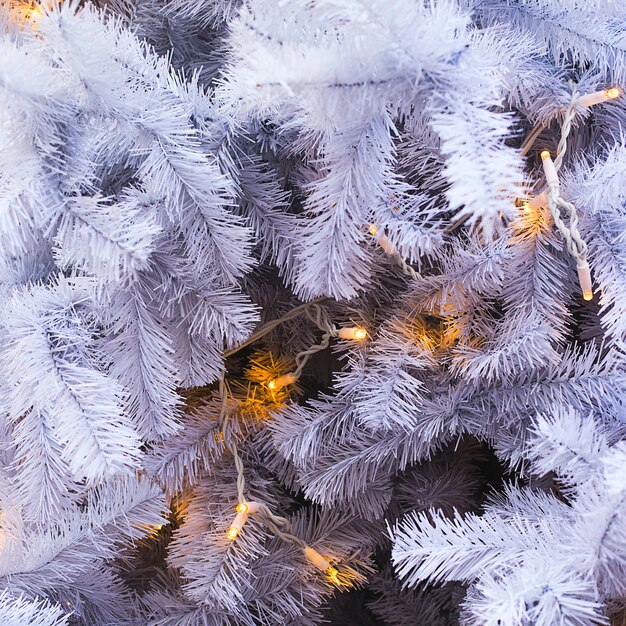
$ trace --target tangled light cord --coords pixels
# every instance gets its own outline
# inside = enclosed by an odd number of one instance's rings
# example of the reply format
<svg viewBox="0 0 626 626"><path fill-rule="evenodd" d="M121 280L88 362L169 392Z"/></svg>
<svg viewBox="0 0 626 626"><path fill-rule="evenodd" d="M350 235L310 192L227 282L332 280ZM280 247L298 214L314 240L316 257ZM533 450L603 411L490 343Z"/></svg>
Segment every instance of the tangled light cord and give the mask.
<svg viewBox="0 0 626 626"><path fill-rule="evenodd" d="M254 516L276 537L301 549L305 557L318 569L326 574L329 581L338 587L348 587L348 579L340 575L339 570L332 565L331 561L311 547L294 533L290 520L274 514L266 504L246 498L246 485L243 461L240 456L235 441L224 444L233 457L237 473L237 478L236 482L238 503L236 507L236 515L229 528L227 535L228 540L234 541L250 517ZM220 381L219 390L221 398L221 410L219 420L220 429L224 430L228 426L229 416L228 401L229 395L226 382L223 377Z"/></svg>
<svg viewBox="0 0 626 626"><path fill-rule="evenodd" d="M232 453L237 474L236 486L238 503L236 507L236 515L227 532L227 538L232 541L236 539L250 516L254 516L276 537L299 548L308 561L319 570L325 573L329 582L340 588L350 587L351 576L348 570L340 572L327 557L321 554L294 533L290 520L273 513L266 504L247 499L244 465L237 448L236 442L232 440L224 445ZM313 355L329 346L331 337L361 341L367 337L366 329L359 327L347 327L339 328L331 323L327 313L319 304L318 300L295 308L281 318L268 323L253 335L255 341L269 332L280 324L294 318L303 313L324 332L320 344L315 344L297 354L295 358L296 370L269 382L267 386L272 392L295 382L301 375L306 364ZM229 399L230 393L227 381L222 376L219 386L221 406L218 424L222 432L226 432L230 420ZM229 352L234 353L253 342L249 340Z"/></svg>
<svg viewBox="0 0 626 626"><path fill-rule="evenodd" d="M582 237L578 228L579 219L575 205L562 197L560 193L560 183L558 174L567 150L567 143L578 108L587 108L620 97L622 93L621 89L614 87L580 96L576 83L570 81L571 89L571 97L562 122L560 138L557 148L557 157L553 162L549 151L543 150L541 155L547 188L530 201L523 202L527 207L547 205L556 227L565 240L565 246L570 255L576 259L578 276L583 298L590 301L593 297L591 274L587 259L588 247ZM378 225L370 224L369 231L384 251L395 260L405 274L416 280L422 277L412 266L408 264ZM527 155L545 127L543 123L537 122L522 144L519 153L523 157ZM460 220L446 227L443 232L451 232L465 220ZM562 212L568 215L568 224L562 218Z"/></svg>
<svg viewBox="0 0 626 626"><path fill-rule="evenodd" d="M572 123L576 116L576 109L580 107L587 107L621 96L621 91L617 88L613 88L603 91L580 96L576 83L571 82L572 91L571 97L562 122L560 139L557 148L557 158L553 161L548 150L541 151L541 155L547 188L533 200L534 204L543 204L547 205L556 227L563 237L566 249L576 260L579 282L584 300L590 300L594 297L590 270L587 258L588 252L588 246L582 237L578 228L579 219L575 205L563 198L560 193L560 182L558 174L563 162L568 146L567 141L572 127ZM522 147L522 155L527 154L542 130L544 125L537 125L531 132ZM569 217L566 225L561 213L562 209Z"/></svg>

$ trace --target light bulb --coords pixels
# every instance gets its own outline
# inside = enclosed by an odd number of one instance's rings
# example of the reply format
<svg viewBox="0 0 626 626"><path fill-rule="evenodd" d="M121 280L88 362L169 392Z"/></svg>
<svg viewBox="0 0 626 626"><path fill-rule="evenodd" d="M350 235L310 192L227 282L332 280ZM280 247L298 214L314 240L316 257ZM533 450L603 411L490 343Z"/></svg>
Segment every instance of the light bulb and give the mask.
<svg viewBox="0 0 626 626"><path fill-rule="evenodd" d="M378 242L381 247L387 255L392 256L397 252L394 246L387 236L383 234L378 238Z"/></svg>
<svg viewBox="0 0 626 626"><path fill-rule="evenodd" d="M595 92L581 96L576 102L577 105L586 108L605 102L608 100L620 97L622 93L618 87L613 87L606 90Z"/></svg>
<svg viewBox="0 0 626 626"><path fill-rule="evenodd" d="M361 327L349 327L345 328L338 329L338 337L342 339L352 340L356 340L360 341L365 339L368 335L367 331Z"/></svg>
<svg viewBox="0 0 626 626"><path fill-rule="evenodd" d="M331 562L325 557L317 551L308 546L304 549L304 553L308 561L318 569L326 573L331 569Z"/></svg>
<svg viewBox="0 0 626 626"><path fill-rule="evenodd" d="M239 533L239 529L233 526L229 530L227 534L227 535L230 540L234 540L237 537Z"/></svg>
<svg viewBox="0 0 626 626"><path fill-rule="evenodd" d="M338 569L331 565L330 560L311 547L307 546L304 550L304 553L308 561L318 569L326 574L333 583L339 584L339 580L338 577L339 573Z"/></svg>
<svg viewBox="0 0 626 626"><path fill-rule="evenodd" d="M546 180L548 187L559 189L559 180L557 171L554 163L552 159L549 151L546 150L541 152L541 156L543 163L543 167Z"/></svg>
<svg viewBox="0 0 626 626"><path fill-rule="evenodd" d="M590 270L587 260L580 261L580 259L577 264L577 269L579 281L584 301L589 301L593 299L593 295L592 282Z"/></svg>
<svg viewBox="0 0 626 626"><path fill-rule="evenodd" d="M248 520L250 516L258 511L260 507L259 503L251 501L249 502L241 502L237 504L236 509L237 513L227 533L227 537L231 540L234 540Z"/></svg>
<svg viewBox="0 0 626 626"><path fill-rule="evenodd" d="M368 229L371 235L376 236L378 243L387 254L391 257L395 252L395 248L391 242L385 234L380 234L380 228L375 224L370 224Z"/></svg>
<svg viewBox="0 0 626 626"><path fill-rule="evenodd" d="M293 373L289 373L281 376L273 380L268 383L268 388L272 391L276 391L288 385L295 383L297 379L296 375Z"/></svg>

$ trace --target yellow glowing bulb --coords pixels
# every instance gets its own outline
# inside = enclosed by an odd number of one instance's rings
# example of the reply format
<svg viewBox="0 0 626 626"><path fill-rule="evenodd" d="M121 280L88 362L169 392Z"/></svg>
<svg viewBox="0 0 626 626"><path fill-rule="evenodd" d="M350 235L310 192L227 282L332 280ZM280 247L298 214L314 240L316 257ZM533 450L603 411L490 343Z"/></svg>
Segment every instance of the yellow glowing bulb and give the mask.
<svg viewBox="0 0 626 626"><path fill-rule="evenodd" d="M544 160L551 158L550 152L546 150L544 150L543 152L542 150L540 157L541 155L542 160L546 161Z"/></svg>
<svg viewBox="0 0 626 626"><path fill-rule="evenodd" d="M334 567L329 567L326 571L327 575L332 579L337 579L339 573L337 569Z"/></svg>
<svg viewBox="0 0 626 626"><path fill-rule="evenodd" d="M289 373L281 376L273 380L268 383L268 387L271 391L275 391L281 389L286 386L295 383L297 380L297 376L293 373Z"/></svg>
<svg viewBox="0 0 626 626"><path fill-rule="evenodd" d="M613 87L608 89L604 92L605 96L610 99L618 98L621 94L621 90L617 87Z"/></svg>
<svg viewBox="0 0 626 626"><path fill-rule="evenodd" d="M247 512L249 508L247 504L243 503L239 503L236 508L236 511L239 513L243 513Z"/></svg>
<svg viewBox="0 0 626 626"><path fill-rule="evenodd" d="M593 294L592 280L589 266L586 259L582 259L578 261L577 266L578 276L583 299L587 301L592 300Z"/></svg>
<svg viewBox="0 0 626 626"><path fill-rule="evenodd" d="M369 229L370 234L374 236L378 234L379 230L378 226L374 224L370 224Z"/></svg>
<svg viewBox="0 0 626 626"><path fill-rule="evenodd" d="M337 336L342 339L353 340L363 340L368 336L367 332L364 328L360 327L346 327L338 330Z"/></svg>
<svg viewBox="0 0 626 626"><path fill-rule="evenodd" d="M227 535L230 540L234 540L237 537L239 533L239 529L233 526L229 530L227 534Z"/></svg>
<svg viewBox="0 0 626 626"><path fill-rule="evenodd" d="M532 208L529 202L528 201L524 201L523 206L524 212L528 214L529 214L532 212Z"/></svg>

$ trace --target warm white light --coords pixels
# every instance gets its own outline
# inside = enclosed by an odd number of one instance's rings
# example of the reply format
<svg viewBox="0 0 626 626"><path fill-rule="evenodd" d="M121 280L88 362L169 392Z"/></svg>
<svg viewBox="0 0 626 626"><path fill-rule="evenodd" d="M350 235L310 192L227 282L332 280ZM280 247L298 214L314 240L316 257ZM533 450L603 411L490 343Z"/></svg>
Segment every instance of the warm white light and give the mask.
<svg viewBox="0 0 626 626"><path fill-rule="evenodd" d="M375 236L378 243L387 254L391 257L395 252L395 248L391 242L388 238L384 233L380 234L380 229L378 225L371 223L368 229L371 235Z"/></svg>
<svg viewBox="0 0 626 626"><path fill-rule="evenodd" d="M368 336L367 332L364 328L360 327L348 327L339 329L338 333L338 337L342 339L353 340L359 341L364 340Z"/></svg>
<svg viewBox="0 0 626 626"><path fill-rule="evenodd" d="M273 380L268 383L268 388L273 391L278 390L288 385L292 384L296 382L297 378L294 373L289 373L281 376Z"/></svg>
<svg viewBox="0 0 626 626"><path fill-rule="evenodd" d="M241 530L248 520L250 515L258 511L259 509L259 504L255 502L240 502L236 507L237 513L227 533L228 539L233 540L237 538Z"/></svg>
<svg viewBox="0 0 626 626"><path fill-rule="evenodd" d="M541 156L543 163L543 168L547 183L549 187L559 187L559 180L557 171L553 161L548 150L541 152Z"/></svg>
<svg viewBox="0 0 626 626"><path fill-rule="evenodd" d="M605 102L608 100L614 99L620 97L622 93L618 87L613 87L606 90L595 92L581 96L576 102L577 105L586 108Z"/></svg>
<svg viewBox="0 0 626 626"><path fill-rule="evenodd" d="M593 299L593 290L590 270L587 260L577 262L577 267L579 282L584 300L589 301Z"/></svg>
<svg viewBox="0 0 626 626"><path fill-rule="evenodd" d="M339 585L339 581L338 577L339 573L338 569L332 566L330 560L325 557L314 549L307 546L304 551L304 553L309 562L329 577L330 581Z"/></svg>
<svg viewBox="0 0 626 626"><path fill-rule="evenodd" d="M321 571L326 572L331 568L331 563L328 559L312 548L307 546L304 551L304 554L311 564Z"/></svg>

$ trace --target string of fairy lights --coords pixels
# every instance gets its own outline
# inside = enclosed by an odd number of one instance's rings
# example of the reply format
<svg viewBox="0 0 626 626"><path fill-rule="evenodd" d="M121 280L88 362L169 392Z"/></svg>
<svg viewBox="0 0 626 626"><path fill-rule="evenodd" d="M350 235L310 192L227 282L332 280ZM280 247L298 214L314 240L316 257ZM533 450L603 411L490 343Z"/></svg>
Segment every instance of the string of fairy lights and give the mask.
<svg viewBox="0 0 626 626"><path fill-rule="evenodd" d="M580 286L585 300L591 300L593 296L591 276L587 258L587 247L578 230L578 218L575 206L561 197L558 173L567 150L567 141L578 106L585 108L619 97L622 91L616 87L580 96L576 85L572 83L572 97L563 117L560 139L557 149L557 158L553 161L549 151L543 149L541 156L546 185L546 189L535 197L524 200L522 205L526 210L547 206L557 228L564 238L568 252L576 259ZM236 515L227 533L228 539L235 540L251 515L258 516L275 535L299 547L308 561L327 576L330 582L341 586L340 572L328 558L318 552L292 533L288 519L274 515L263 503L247 501L244 494L245 486L243 467L234 444L230 448L235 458L238 474L237 480L239 501L236 507ZM299 353L295 359L296 369L270 380L266 385L272 393L297 382L309 358L318 351L326 349L333 337L354 341L364 341L368 336L367 329L360 327L338 328L331 324L324 310L315 302L301 309L323 332L322 341ZM404 273L415 279L421 278L420 274L408 264L378 224L370 224L369 231L386 254L395 260ZM543 129L543 125L536 125L520 148L523 157L527 154ZM569 217L567 225L561 217L561 210L565 211ZM222 395L224 407L226 405L226 395ZM223 394L225 385L220 386Z"/></svg>
<svg viewBox="0 0 626 626"><path fill-rule="evenodd" d="M561 197L558 173L567 150L567 142L578 108L585 108L618 98L622 95L621 88L615 87L579 96L576 84L572 83L572 94L569 105L565 112L561 128L561 135L557 150L557 158L553 161L548 150L540 152L547 188L537 195L523 200L521 204L526 213L533 212L544 206L548 207L554 223L564 239L568 252L577 260L577 272L582 295L585 300L593 300L593 292L591 274L587 259L588 247L582 238L578 229L578 217L576 207ZM378 224L369 224L369 231L383 251L397 262L404 273L416 279L421 277L402 257L399 252ZM521 156L526 156L545 127L540 122L533 127L520 149ZM567 225L561 217L561 208L570 215Z"/></svg>
<svg viewBox="0 0 626 626"><path fill-rule="evenodd" d="M621 96L621 89L614 87L609 89L580 96L576 85L572 83L572 95L562 123L560 140L557 149L557 158L553 161L549 150L545 150L540 153L547 186L547 190L542 192L540 202L548 206L555 225L563 237L565 241L567 251L576 259L578 276L580 286L584 300L593 300L593 292L591 275L589 265L587 260L588 246L582 238L578 229L578 219L576 207L570 202L563 199L560 194L560 182L558 173L567 150L567 141L576 112L577 107L586 108ZM561 208L569 215L569 224L565 224L561 216Z"/></svg>
<svg viewBox="0 0 626 626"><path fill-rule="evenodd" d="M274 514L266 504L247 499L244 466L239 455L235 441L226 445L233 456L237 473L237 494L238 502L235 508L236 514L229 527L226 535L228 540L235 541L251 516L255 517L277 537L300 548L308 562L325 575L330 583L340 588L349 586L353 577L349 571L339 569L333 565L332 560L323 555L294 534L290 521L286 518ZM304 313L323 333L321 341L298 353L295 358L296 370L271 379L267 384L268 391L274 393L287 386L296 383L300 377L307 362L314 354L328 347L332 337L352 341L362 341L368 338L367 330L360 326L338 327L331 323L325 310L316 301L297 308L297 313ZM229 417L228 404L228 386L224 376L220 382L221 410L219 421L220 429L224 432L227 426ZM259 332L257 336L262 336L283 322L294 318L294 311L278 320L274 320Z"/></svg>
<svg viewBox="0 0 626 626"><path fill-rule="evenodd" d="M567 150L567 141L578 107L587 108L620 97L622 92L616 87L579 96L576 85L572 83L572 96L562 122L560 139L557 150L557 158L553 161L548 150L541 151L541 156L546 185L542 192L521 201L525 211L547 207L557 228L564 238L568 252L576 259L579 280L584 299L591 300L593 296L591 276L587 259L587 245L582 239L577 227L578 221L576 207L561 197L558 173ZM308 562L327 577L328 581L338 587L349 586L351 577L347 569L340 570L333 561L310 546L295 534L289 519L274 514L267 505L247 498L244 465L238 451L236 442L225 444L233 457L237 472L237 503L234 517L226 533L226 541L236 541L252 515L277 537L299 548ZM257 341L279 325L304 313L323 333L320 341L295 356L295 369L272 379L265 384L272 394L298 381L309 359L318 352L328 348L332 339L360 342L368 338L368 331L361 326L338 327L331 322L326 311L319 304L321 298L295 308L281 318L269 322L240 345L224 353L226 357ZM383 251L397 263L406 275L419 280L422 276L405 260L379 225L370 223L369 232ZM221 405L219 424L222 434L226 431L230 417L229 400L231 396L226 378L222 376L219 386ZM526 156L545 127L537 123L521 146L521 155ZM35 22L42 14L41 7L46 8L46 4L24 3L22 7L25 18ZM568 224L561 218L561 210L568 214ZM57 0L50 0L49 5L55 5Z"/></svg>

